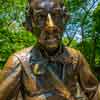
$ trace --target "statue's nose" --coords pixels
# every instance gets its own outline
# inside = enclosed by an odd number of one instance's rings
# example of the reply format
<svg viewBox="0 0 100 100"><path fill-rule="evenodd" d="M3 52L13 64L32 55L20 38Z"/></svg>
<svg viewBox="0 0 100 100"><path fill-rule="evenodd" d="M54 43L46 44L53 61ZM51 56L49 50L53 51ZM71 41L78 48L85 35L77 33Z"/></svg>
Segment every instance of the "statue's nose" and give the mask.
<svg viewBox="0 0 100 100"><path fill-rule="evenodd" d="M45 31L49 33L53 33L57 31L57 27L54 22L50 13L49 13L47 17L45 29Z"/></svg>
<svg viewBox="0 0 100 100"><path fill-rule="evenodd" d="M52 18L50 13L49 12L47 18L46 23L46 27L51 28L55 27L55 25Z"/></svg>

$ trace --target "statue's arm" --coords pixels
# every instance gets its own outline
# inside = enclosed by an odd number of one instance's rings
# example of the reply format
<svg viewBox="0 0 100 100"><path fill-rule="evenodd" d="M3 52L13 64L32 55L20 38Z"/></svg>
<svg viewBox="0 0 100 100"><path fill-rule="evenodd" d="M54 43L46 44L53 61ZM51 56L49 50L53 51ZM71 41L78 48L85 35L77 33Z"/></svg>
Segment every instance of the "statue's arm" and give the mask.
<svg viewBox="0 0 100 100"><path fill-rule="evenodd" d="M20 86L20 80L21 70L21 66L19 60L13 55L11 56L10 56L7 62L4 67L4 69L0 71L0 100L9 100L15 95L16 95Z"/></svg>
<svg viewBox="0 0 100 100"><path fill-rule="evenodd" d="M89 65L82 54L79 52L80 57L79 60L79 71L78 69L79 78L81 86L81 88L82 88L84 92L87 96L89 99L90 100L100 100L100 91L97 79L96 78L92 72Z"/></svg>

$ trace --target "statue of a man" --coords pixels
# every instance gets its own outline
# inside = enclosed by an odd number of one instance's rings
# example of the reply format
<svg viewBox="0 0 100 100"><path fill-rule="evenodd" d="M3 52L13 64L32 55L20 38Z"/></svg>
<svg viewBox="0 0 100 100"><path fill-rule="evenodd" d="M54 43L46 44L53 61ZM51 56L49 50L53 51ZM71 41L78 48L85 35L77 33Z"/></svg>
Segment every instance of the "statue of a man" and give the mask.
<svg viewBox="0 0 100 100"><path fill-rule="evenodd" d="M26 18L26 22L25 24L28 30L32 32L38 39L38 40L37 44L33 47L26 48L10 56L4 68L0 74L0 100L100 100L99 89L98 81L97 80L90 69L89 65L88 64L82 54L78 51L74 49L67 47L66 47L61 43L62 35L64 28L65 23L68 19L68 15L66 14L66 10L63 3L59 0L30 0L29 3L29 7L28 12Z"/></svg>

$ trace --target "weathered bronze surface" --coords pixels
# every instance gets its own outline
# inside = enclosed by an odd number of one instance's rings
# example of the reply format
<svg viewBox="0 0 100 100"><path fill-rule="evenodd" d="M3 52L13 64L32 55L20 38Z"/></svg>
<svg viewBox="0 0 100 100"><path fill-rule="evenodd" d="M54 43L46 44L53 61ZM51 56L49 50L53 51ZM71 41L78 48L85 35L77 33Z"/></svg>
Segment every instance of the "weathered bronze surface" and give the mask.
<svg viewBox="0 0 100 100"><path fill-rule="evenodd" d="M74 49L67 47L64 46L61 42L62 34L64 30L64 25L68 18L63 3L59 0L29 0L29 3L30 7L28 12L26 16L26 20L25 25L27 29L37 36L38 40L38 42L35 47L32 47L26 48L16 53L12 54L9 58L2 71L0 71L0 100L66 100L65 95L68 100L100 100L100 88L97 80L91 70L88 64L82 54L78 51ZM50 69L49 71L47 70Z"/></svg>

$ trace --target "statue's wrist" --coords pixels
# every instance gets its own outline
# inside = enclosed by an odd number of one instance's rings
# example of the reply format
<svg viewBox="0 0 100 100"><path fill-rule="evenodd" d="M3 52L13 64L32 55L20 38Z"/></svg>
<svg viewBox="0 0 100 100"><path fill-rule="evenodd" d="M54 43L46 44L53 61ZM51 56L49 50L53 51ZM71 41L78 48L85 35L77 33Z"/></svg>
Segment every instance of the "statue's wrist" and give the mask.
<svg viewBox="0 0 100 100"><path fill-rule="evenodd" d="M74 96L70 95L68 98L68 100L76 100Z"/></svg>

